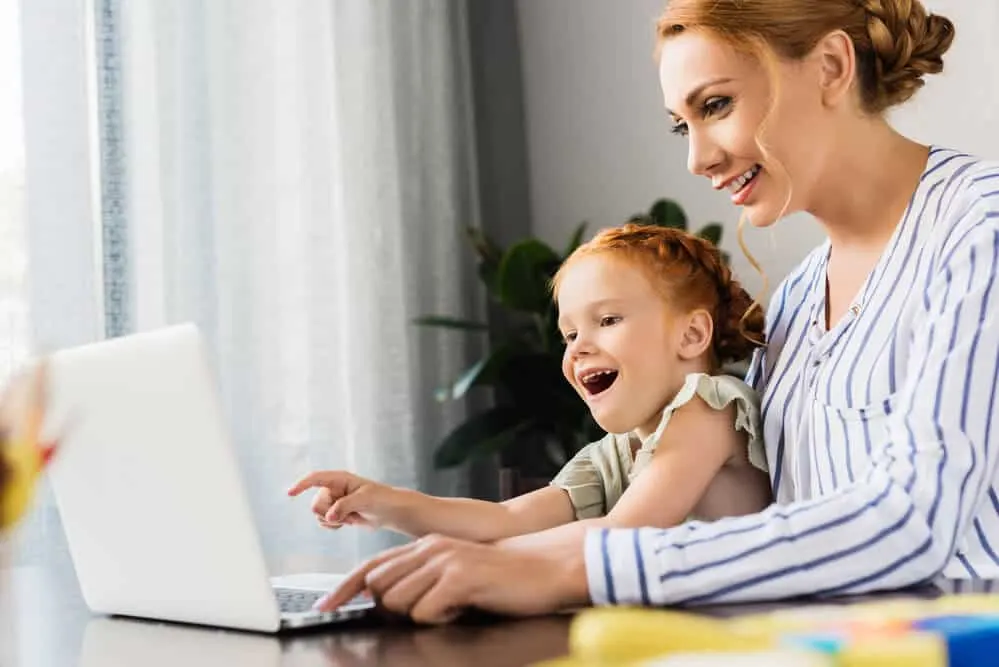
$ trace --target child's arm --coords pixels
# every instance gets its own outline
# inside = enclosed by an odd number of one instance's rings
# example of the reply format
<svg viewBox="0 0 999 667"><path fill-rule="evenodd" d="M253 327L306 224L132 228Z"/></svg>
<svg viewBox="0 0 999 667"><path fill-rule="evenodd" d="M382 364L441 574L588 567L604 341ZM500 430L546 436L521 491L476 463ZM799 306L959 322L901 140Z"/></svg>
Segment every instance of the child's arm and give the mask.
<svg viewBox="0 0 999 667"><path fill-rule="evenodd" d="M312 507L323 525L334 528L344 525L367 525L381 527L417 537L432 533L437 533L474 541L493 541L517 535L545 530L574 520L573 508L566 491L555 487L547 487L501 503L463 498L448 498L432 496L412 490L380 484L343 471L319 471L309 474L289 489L289 495L296 496L310 488L319 489Z"/></svg>
<svg viewBox="0 0 999 667"><path fill-rule="evenodd" d="M723 410L716 410L696 396L674 413L650 462L623 494L618 502L606 516L594 519L587 519L532 535L525 535L502 541L503 545L534 547L546 544L557 544L562 540L592 527L671 527L684 521L698 505L725 464L737 453L746 449L746 434L734 429L735 406L731 405ZM769 491L764 492L760 478L746 465L747 476L732 487L747 491L747 501L744 513L763 509L769 502Z"/></svg>

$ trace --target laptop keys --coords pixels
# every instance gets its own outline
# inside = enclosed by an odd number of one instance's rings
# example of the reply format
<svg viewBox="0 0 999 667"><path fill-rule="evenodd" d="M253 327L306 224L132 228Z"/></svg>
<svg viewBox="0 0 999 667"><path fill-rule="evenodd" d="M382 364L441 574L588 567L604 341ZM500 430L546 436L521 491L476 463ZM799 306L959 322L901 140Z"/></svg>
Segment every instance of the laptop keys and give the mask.
<svg viewBox="0 0 999 667"><path fill-rule="evenodd" d="M312 611L312 606L327 592L321 591L279 588L274 589L281 613L300 613ZM357 596L344 605L344 607L362 606L366 607L371 606L370 598L363 596Z"/></svg>

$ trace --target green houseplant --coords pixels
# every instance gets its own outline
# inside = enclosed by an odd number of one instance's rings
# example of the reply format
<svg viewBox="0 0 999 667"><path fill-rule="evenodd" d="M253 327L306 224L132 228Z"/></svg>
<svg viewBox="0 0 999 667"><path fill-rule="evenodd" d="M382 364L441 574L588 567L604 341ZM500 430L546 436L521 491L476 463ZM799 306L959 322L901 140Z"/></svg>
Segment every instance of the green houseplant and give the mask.
<svg viewBox="0 0 999 667"><path fill-rule="evenodd" d="M438 400L459 400L475 389L493 389L493 406L470 416L443 439L435 451L434 464L440 468L452 467L480 457L498 454L502 466L515 469L525 478L550 478L580 447L604 435L586 407L562 375L561 362L564 348L557 326L557 311L550 292L550 281L561 264L582 242L587 224L579 224L561 253L536 238L526 238L502 249L478 228L468 228L468 237L478 259L478 272L490 298L502 314L501 328L438 314L416 319L419 325L457 330L477 335L491 334L486 354L469 367L451 386L438 390ZM687 229L687 218L680 204L668 199L659 199L646 213L633 215L629 221ZM722 225L714 223L702 227L697 234L717 245L722 237Z"/></svg>

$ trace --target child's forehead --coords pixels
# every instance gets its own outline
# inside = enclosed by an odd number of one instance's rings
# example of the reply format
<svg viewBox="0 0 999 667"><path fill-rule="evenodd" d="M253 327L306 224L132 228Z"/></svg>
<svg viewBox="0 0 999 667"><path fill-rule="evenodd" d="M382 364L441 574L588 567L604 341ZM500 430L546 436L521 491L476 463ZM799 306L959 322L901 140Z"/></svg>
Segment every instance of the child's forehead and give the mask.
<svg viewBox="0 0 999 667"><path fill-rule="evenodd" d="M569 264L561 278L559 299L565 292L585 294L601 290L634 292L639 291L648 291L654 289L652 272L632 258L623 257L615 253L607 252L598 252L576 258Z"/></svg>
<svg viewBox="0 0 999 667"><path fill-rule="evenodd" d="M661 302L665 305L662 291L657 289L648 271L632 262L623 262L611 257L597 255L583 258L568 268L559 286L557 304L561 312L566 313L589 310L610 305L622 306L636 303Z"/></svg>

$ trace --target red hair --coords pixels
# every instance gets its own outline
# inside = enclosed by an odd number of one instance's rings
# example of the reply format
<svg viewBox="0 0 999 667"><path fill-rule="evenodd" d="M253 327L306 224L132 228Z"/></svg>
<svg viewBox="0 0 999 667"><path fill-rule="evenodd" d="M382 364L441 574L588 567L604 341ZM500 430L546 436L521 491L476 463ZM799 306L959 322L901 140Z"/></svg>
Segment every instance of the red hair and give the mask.
<svg viewBox="0 0 999 667"><path fill-rule="evenodd" d="M552 280L553 294L557 298L560 284L568 267L580 259L596 255L609 255L632 263L645 271L653 286L669 304L686 312L701 308L710 313L714 324L712 351L716 362L738 361L747 358L754 348L764 344L764 317L761 308L733 276L716 246L698 236L679 230L660 226L628 223L622 226L606 229L578 248L566 259Z"/></svg>

